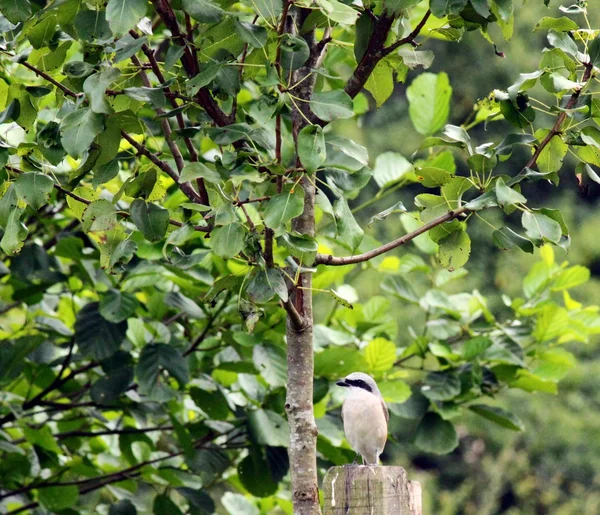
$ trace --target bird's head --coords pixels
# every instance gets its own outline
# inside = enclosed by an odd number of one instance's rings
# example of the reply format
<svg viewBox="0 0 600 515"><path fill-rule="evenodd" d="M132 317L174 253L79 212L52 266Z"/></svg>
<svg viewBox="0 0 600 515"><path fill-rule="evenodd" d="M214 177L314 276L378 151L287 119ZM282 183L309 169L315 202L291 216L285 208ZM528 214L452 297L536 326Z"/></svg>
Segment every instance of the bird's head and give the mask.
<svg viewBox="0 0 600 515"><path fill-rule="evenodd" d="M350 374L343 379L336 382L337 385L343 387L348 387L351 391L364 390L374 394L380 396L380 392L374 379L367 374L360 372L355 372Z"/></svg>

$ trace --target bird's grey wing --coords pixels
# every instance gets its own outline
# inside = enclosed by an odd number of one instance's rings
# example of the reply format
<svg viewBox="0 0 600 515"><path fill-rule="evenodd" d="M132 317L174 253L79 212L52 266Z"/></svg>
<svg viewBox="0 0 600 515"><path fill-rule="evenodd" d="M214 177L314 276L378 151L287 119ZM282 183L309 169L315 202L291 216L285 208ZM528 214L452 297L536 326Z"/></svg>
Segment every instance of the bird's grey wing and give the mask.
<svg viewBox="0 0 600 515"><path fill-rule="evenodd" d="M389 421L389 414L388 409L384 400L382 399L381 398L381 403L386 421L386 422Z"/></svg>

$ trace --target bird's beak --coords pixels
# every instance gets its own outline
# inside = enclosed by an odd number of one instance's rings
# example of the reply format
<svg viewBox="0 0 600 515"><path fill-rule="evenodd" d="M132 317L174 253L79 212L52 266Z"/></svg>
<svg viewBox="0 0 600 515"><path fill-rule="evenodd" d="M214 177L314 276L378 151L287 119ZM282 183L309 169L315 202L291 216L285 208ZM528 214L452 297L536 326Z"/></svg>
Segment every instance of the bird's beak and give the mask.
<svg viewBox="0 0 600 515"><path fill-rule="evenodd" d="M344 381L346 380L340 380L336 382L336 385L342 387L346 387L350 386Z"/></svg>

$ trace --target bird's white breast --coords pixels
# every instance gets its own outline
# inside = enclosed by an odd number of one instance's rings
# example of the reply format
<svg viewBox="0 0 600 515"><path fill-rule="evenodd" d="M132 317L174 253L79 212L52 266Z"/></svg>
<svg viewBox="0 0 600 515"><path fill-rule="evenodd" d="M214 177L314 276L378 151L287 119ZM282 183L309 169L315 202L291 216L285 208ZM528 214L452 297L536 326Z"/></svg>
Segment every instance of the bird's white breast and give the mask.
<svg viewBox="0 0 600 515"><path fill-rule="evenodd" d="M380 398L364 390L355 390L350 392L343 405L342 410L344 422L344 430L347 438L353 449L364 457L371 464L376 464L378 456L383 450L387 437L387 423Z"/></svg>

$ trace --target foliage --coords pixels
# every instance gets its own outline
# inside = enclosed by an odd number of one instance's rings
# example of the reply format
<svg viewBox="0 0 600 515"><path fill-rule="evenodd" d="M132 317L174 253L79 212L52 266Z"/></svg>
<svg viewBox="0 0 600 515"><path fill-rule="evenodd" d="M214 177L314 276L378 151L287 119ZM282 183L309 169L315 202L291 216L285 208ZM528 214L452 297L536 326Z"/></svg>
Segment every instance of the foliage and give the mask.
<svg viewBox="0 0 600 515"><path fill-rule="evenodd" d="M415 420L414 443L428 453L449 453L459 444L455 423L471 415L516 432L525 428L520 418L492 400L505 389L551 393L576 360L561 344L584 341L600 331L599 308L578 303L568 292L589 279L588 269L556 262L551 244L569 247L569 232L560 212L548 205L533 207L521 184L544 180L558 185L564 157L570 152L579 158L576 174L581 186L598 181L600 134L595 73L600 63L600 36L569 18L542 18L535 29L547 32L549 45L536 70L477 104L470 124L447 125L453 91L447 73L419 73L432 64L432 52L413 48L421 35L452 42L471 30L493 43L492 25L509 38L515 20L511 1L424 2L417 0L380 2L366 8L331 0L308 3L142 0L87 4L71 0L46 2L0 2L3 63L0 96L2 128L0 221L3 262L0 378L2 405L0 413L0 506L12 513L41 506L49 511L97 512L212 513L217 505L230 513L293 512L288 471L296 462L289 443L305 436L284 418L293 419L285 356L295 334L313 327L302 308L308 295L328 295L335 307L314 325L314 412L320 434L316 442L320 469L353 459L336 412L342 401L331 380L358 369L374 375L394 417ZM495 314L479 291L448 293L473 252L469 230L481 211L502 209L510 222L489 234L498 249L541 250L542 258L523 279L523 297L503 298L507 311ZM369 157L364 147L338 133L339 120L363 118L371 105L382 106L411 70L419 72L407 90L410 121L423 138L418 153L409 159L395 152ZM353 202L367 184L378 186L372 204L407 186L422 188L409 209L395 199L370 221L394 220L406 233L385 246L364 231ZM396 298L426 314L426 324L401 334L390 301ZM377 275L382 292L362 303L350 282L367 271ZM502 120L511 127L500 141L476 141L469 129ZM552 98L551 123L536 120L538 100L528 96L537 83ZM399 256L382 254L411 241L435 263L408 251ZM511 163L511 175L497 171L502 163ZM517 160L521 146L529 151L524 163ZM585 12L581 5L567 14Z"/></svg>

